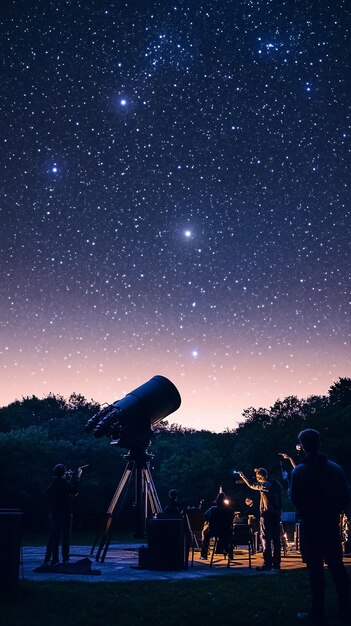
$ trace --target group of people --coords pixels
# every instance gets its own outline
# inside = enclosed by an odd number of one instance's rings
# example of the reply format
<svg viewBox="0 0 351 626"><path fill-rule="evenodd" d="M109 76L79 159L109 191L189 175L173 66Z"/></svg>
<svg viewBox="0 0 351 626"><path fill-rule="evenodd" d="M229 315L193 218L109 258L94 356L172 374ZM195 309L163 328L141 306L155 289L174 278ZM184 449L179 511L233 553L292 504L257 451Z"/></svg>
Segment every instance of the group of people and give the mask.
<svg viewBox="0 0 351 626"><path fill-rule="evenodd" d="M351 624L351 611L349 581L344 564L340 532L340 516L349 510L349 492L342 467L320 454L320 434L317 430L307 429L299 433L298 443L304 455L303 461L297 465L289 455L282 453L284 457L290 460L293 467L289 480L289 489L291 500L296 509L300 527L300 550L302 558L308 568L311 592L311 609L307 612L300 612L297 617L299 621L318 625L323 624L325 617L325 594L324 563L327 564L335 585L339 607L339 619ZM251 490L259 492L260 537L263 551L263 564L257 568L261 571L279 570L281 563L281 530L282 488L280 482L270 479L266 468L255 469L255 481L250 481L242 471L237 474ZM77 492L77 483L80 477L79 470L75 480L67 480L66 469L62 464L55 466L53 480L48 490L50 517L50 533L44 562L55 564L59 559L59 543L62 539L62 561L69 561L69 545L72 517L72 504ZM205 513L206 524L203 533L201 557L206 560L211 537L218 536L220 543L219 550L231 557L233 513L227 504L225 494L221 491L213 505ZM182 507L178 500L177 490L172 489L169 493L169 502L163 511L167 516L182 515ZM252 506L253 500L246 498L248 509Z"/></svg>
<svg viewBox="0 0 351 626"><path fill-rule="evenodd" d="M269 571L273 569L280 569L281 548L280 539L280 523L282 503L282 490L280 485L277 481L269 479L267 470L259 467L255 472L256 481L251 481L241 472L236 472L249 488L260 493L259 515L260 519L260 535L263 552L263 564L256 569L262 571ZM221 491L218 495L213 505L204 512L205 521L203 531L203 538L201 552L201 559L207 560L209 546L211 537L218 537L217 551L231 557L232 548L233 522L234 514L226 494ZM256 517L252 512L254 508L254 501L250 498L246 498L245 503L247 511L247 517L250 521Z"/></svg>
<svg viewBox="0 0 351 626"><path fill-rule="evenodd" d="M291 500L297 511L300 531L300 550L302 558L308 568L311 593L311 609L307 612L300 611L297 616L298 621L313 624L323 624L325 619L325 591L324 564L327 564L336 588L339 608L338 615L342 622L351 623L351 607L348 575L344 565L340 529L340 519L342 515L349 512L349 492L344 473L341 467L320 453L320 433L313 429L306 429L299 433L297 447L305 456L299 465L287 454L281 453L284 458L290 461L293 469L290 476L285 474L283 478L289 482L289 491ZM256 568L260 571L280 570L281 562L281 528L282 488L279 482L270 478L265 468L256 468L254 481L250 481L243 472L237 472L245 484L252 490L259 492L260 536L264 563ZM217 497L216 501L204 514L206 519L201 552L201 559L207 559L210 537L219 537L220 551L230 556L233 518L233 513L227 504L225 494L221 492ZM252 506L253 501L247 497L246 502L248 507Z"/></svg>

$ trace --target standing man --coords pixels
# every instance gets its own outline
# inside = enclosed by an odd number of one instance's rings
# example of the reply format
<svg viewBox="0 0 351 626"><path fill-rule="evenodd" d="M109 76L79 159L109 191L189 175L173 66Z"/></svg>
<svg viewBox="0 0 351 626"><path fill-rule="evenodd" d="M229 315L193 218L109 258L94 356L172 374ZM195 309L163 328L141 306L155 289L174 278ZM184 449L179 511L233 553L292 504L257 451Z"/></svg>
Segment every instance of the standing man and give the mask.
<svg viewBox="0 0 351 626"><path fill-rule="evenodd" d="M298 620L320 625L325 619L324 597L325 593L324 562L327 564L336 588L339 606L339 619L350 621L351 616L349 584L347 573L343 563L341 539L339 526L340 514L347 510L349 501L347 485L342 468L319 453L320 443L320 435L318 431L311 429L305 429L297 436L306 458L293 469L291 480L291 499L298 512L300 523L300 546L302 558L306 564L309 572L312 605L309 613L298 613Z"/></svg>
<svg viewBox="0 0 351 626"><path fill-rule="evenodd" d="M49 504L50 528L50 532L46 550L44 563L54 565L59 563L59 545L62 540L62 559L64 563L69 561L70 541L72 522L72 508L74 498L78 495L77 484L81 476L82 468L78 468L76 480L72 481L72 472L67 472L64 464L58 464L54 467L53 474L53 479L47 491Z"/></svg>
<svg viewBox="0 0 351 626"><path fill-rule="evenodd" d="M282 489L280 483L274 480L269 480L267 470L263 468L255 469L256 482L254 483L248 480L242 472L237 472L243 481L252 489L260 492L260 536L263 549L263 565L256 568L261 571L280 570L281 554L280 523L281 518L282 498Z"/></svg>

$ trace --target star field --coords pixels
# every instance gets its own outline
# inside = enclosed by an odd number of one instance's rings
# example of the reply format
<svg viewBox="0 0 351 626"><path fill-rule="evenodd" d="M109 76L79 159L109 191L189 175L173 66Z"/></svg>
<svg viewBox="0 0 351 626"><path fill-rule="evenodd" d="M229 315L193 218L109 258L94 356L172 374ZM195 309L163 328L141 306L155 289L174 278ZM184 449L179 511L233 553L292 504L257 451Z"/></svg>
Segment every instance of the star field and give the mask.
<svg viewBox="0 0 351 626"><path fill-rule="evenodd" d="M5 405L23 395L57 393L67 396L74 391L101 402L112 402L156 374L168 376L179 388L183 404L171 421L215 431L234 426L247 406L270 406L279 396L324 394L339 376L350 376L350 165L351 111L349 78L351 14L346 0L239 0L126 2L14 0L0 10L2 73L1 124L0 341L0 405Z"/></svg>

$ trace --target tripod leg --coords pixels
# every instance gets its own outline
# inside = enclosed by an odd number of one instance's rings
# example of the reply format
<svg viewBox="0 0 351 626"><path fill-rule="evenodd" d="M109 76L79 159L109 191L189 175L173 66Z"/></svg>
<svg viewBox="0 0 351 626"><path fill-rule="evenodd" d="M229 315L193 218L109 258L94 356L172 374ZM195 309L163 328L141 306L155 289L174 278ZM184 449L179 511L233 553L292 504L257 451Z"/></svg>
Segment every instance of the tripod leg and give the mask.
<svg viewBox="0 0 351 626"><path fill-rule="evenodd" d="M149 467L149 463L145 462L145 458L136 459L135 470L136 494L136 531L134 536L137 538L143 538L145 534L145 523L147 516L147 505L149 501L153 513L158 513L163 511L152 479Z"/></svg>
<svg viewBox="0 0 351 626"><path fill-rule="evenodd" d="M90 551L90 556L93 556L94 554L95 549L97 545L100 541L105 532L107 521L105 520L102 528L98 532L96 536Z"/></svg>
<svg viewBox="0 0 351 626"><path fill-rule="evenodd" d="M110 543L111 530L112 520L112 515L108 514L107 513L107 518L106 520L104 529L100 539L100 541L96 556L96 561L102 560L100 561L103 562L106 554L107 548L104 550L106 545ZM100 558L101 553L104 549L103 556Z"/></svg>
<svg viewBox="0 0 351 626"><path fill-rule="evenodd" d="M146 483L148 496L152 513L153 514L162 512L162 508L153 480L150 470L149 463L147 463L144 469L144 475Z"/></svg>
<svg viewBox="0 0 351 626"><path fill-rule="evenodd" d="M112 515L115 508L123 490L125 486L129 481L134 468L134 462L128 462L127 467L126 467L122 477L114 495L108 508L107 513Z"/></svg>
<svg viewBox="0 0 351 626"><path fill-rule="evenodd" d="M136 538L143 538L145 535L145 500L146 498L145 489L144 470L141 464L137 463L135 471L135 492L136 500L135 498L136 512L136 528L134 536Z"/></svg>
<svg viewBox="0 0 351 626"><path fill-rule="evenodd" d="M130 461L127 465L125 469L119 484L114 494L106 514L106 519L103 530L100 533L96 539L91 551L91 555L93 554L96 546L99 541L99 547L96 556L96 561L99 561L100 555L105 545L110 543L110 538L113 512L117 504L120 497L124 490L126 485L129 483L134 467L134 462ZM104 556L106 555L107 547L104 552Z"/></svg>
<svg viewBox="0 0 351 626"><path fill-rule="evenodd" d="M286 557L287 555L288 547L287 540L284 527L282 522L280 522L280 531L281 547L283 551L283 556Z"/></svg>
<svg viewBox="0 0 351 626"><path fill-rule="evenodd" d="M105 536L105 541L100 562L104 562L105 560L106 554L111 542L112 530L112 515L111 517L111 521L108 527L107 532Z"/></svg>

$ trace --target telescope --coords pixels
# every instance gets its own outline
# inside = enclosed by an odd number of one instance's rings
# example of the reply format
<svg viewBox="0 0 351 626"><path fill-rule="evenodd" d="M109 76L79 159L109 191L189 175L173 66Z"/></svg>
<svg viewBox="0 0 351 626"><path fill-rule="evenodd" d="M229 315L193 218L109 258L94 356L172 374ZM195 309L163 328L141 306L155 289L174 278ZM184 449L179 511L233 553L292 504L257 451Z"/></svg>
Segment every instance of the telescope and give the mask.
<svg viewBox="0 0 351 626"><path fill-rule="evenodd" d="M85 427L86 432L93 432L95 437L109 436L113 438L112 442L122 448L129 448L128 461L122 477L107 510L104 529L98 536L91 550L92 555L98 542L99 544L96 559L104 561L111 538L111 528L113 515L116 505L123 500L132 476L135 478L135 514L136 520L135 537L140 538L144 537L148 505L153 516L163 511L152 479L149 460L150 456L146 451L152 435L151 427L179 408L181 401L180 394L172 382L163 376L157 374L147 382L129 393L122 399L106 406L90 418Z"/></svg>
<svg viewBox="0 0 351 626"><path fill-rule="evenodd" d="M122 399L110 404L91 417L85 427L86 432L93 432L95 437L110 436L115 444L122 448L142 449L147 447L152 434L151 427L179 408L181 401L180 395L174 384L164 376L156 375L147 382L129 393Z"/></svg>

